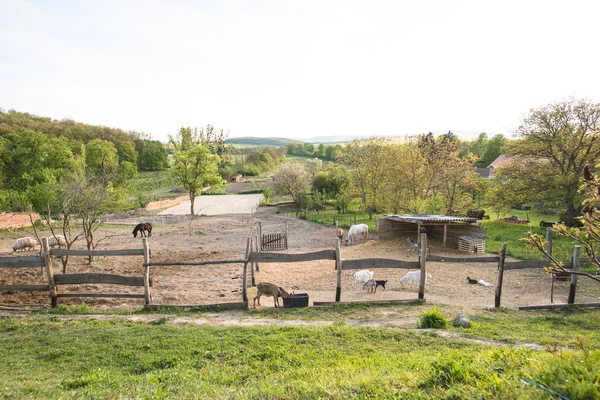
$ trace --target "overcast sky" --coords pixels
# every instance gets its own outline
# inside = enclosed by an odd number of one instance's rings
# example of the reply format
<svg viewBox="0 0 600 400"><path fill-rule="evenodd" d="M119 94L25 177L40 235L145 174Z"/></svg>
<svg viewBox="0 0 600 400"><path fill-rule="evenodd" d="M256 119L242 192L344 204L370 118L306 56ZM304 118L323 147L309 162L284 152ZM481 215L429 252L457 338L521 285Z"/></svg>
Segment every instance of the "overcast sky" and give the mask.
<svg viewBox="0 0 600 400"><path fill-rule="evenodd" d="M50 1L0 0L0 108L19 110L57 119L68 118L83 122L151 133L154 139L164 140L182 125L211 125L230 132L230 136L272 136L302 139L323 135L400 135L451 130L510 134L527 111L568 96L583 97L600 103L598 16L600 1L326 1L250 1L156 1L144 0Z"/></svg>

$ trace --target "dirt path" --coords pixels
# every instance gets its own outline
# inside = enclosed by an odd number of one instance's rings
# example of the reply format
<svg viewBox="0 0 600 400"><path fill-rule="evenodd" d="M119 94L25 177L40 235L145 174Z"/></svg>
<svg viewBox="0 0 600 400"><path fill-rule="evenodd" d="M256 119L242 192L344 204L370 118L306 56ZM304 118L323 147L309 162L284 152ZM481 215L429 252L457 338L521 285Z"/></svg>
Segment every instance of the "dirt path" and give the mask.
<svg viewBox="0 0 600 400"><path fill-rule="evenodd" d="M137 315L105 315L101 314L93 315L58 315L44 316L36 315L36 318L47 318L58 319L62 321L79 320L111 320L152 324L161 323L176 325L215 326L239 326L243 327L270 326L317 327L339 325L338 321L324 320L317 321L311 320L289 320L258 318L250 316L242 312L233 313L206 313L199 317L184 317L167 314ZM426 329L416 329L417 318L380 318L371 320L349 320L342 323L349 327L361 327L407 329L426 334L434 333L440 337L450 340L463 341L493 347L500 347L523 348L535 350L546 350L545 346L533 343L509 343L482 339L466 338L460 332ZM0 310L0 318L14 317L19 318L31 318L33 313L26 311L16 311Z"/></svg>

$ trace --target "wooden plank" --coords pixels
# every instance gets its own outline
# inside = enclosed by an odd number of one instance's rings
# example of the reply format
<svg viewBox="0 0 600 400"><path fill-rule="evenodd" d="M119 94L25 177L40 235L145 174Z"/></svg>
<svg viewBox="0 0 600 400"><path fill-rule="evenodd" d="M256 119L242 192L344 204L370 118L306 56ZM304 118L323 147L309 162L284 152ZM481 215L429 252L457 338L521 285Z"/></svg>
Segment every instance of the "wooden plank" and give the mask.
<svg viewBox="0 0 600 400"><path fill-rule="evenodd" d="M96 250L92 251L84 250L50 249L50 255L55 256L117 256L144 256L144 249L132 249L110 250Z"/></svg>
<svg viewBox="0 0 600 400"><path fill-rule="evenodd" d="M313 302L313 306L329 306L341 304L345 305L350 304L399 304L420 303L425 302L425 300L413 299L404 299L400 300L381 300L361 301L339 302L325 302L327 301L319 302Z"/></svg>
<svg viewBox="0 0 600 400"><path fill-rule="evenodd" d="M342 273L343 267L341 259L341 242L339 237L336 242L336 262L335 266L336 270L336 290L335 301L340 302L341 297L342 277Z"/></svg>
<svg viewBox="0 0 600 400"><path fill-rule="evenodd" d="M151 267L168 266L198 266L220 264L236 264L243 263L246 261L243 259L237 259L233 260L210 260L194 262L152 262L142 265L145 266Z"/></svg>
<svg viewBox="0 0 600 400"><path fill-rule="evenodd" d="M498 270L497 283L495 293L495 308L499 308L501 305L501 296L503 281L503 275L505 267L505 257L507 245L506 243L503 243L498 263Z"/></svg>
<svg viewBox="0 0 600 400"><path fill-rule="evenodd" d="M523 260L521 261L511 262L507 262L503 265L505 270L523 269L532 268L542 268L549 265L549 262L544 260Z"/></svg>
<svg viewBox="0 0 600 400"><path fill-rule="evenodd" d="M481 262L498 262L500 258L498 256L482 257L450 257L428 254L426 260L426 261L431 262L441 262L458 263Z"/></svg>
<svg viewBox="0 0 600 400"><path fill-rule="evenodd" d="M5 291L13 290L18 291L49 291L49 285L0 285L0 290Z"/></svg>
<svg viewBox="0 0 600 400"><path fill-rule="evenodd" d="M146 265L150 262L150 253L147 238L142 238L142 242L143 246L144 254L143 279L144 285L145 305L150 304L151 300L150 281L150 267Z"/></svg>
<svg viewBox="0 0 600 400"><path fill-rule="evenodd" d="M108 293L110 294L102 293L57 293L57 297L62 298L74 298L78 297L99 298L137 298L144 299L146 294L120 294Z"/></svg>
<svg viewBox="0 0 600 400"><path fill-rule="evenodd" d="M257 253L251 252L249 257L249 261L260 262L295 262L319 260L335 260L335 250L323 250L315 252L299 254L264 253L266 252Z"/></svg>
<svg viewBox="0 0 600 400"><path fill-rule="evenodd" d="M343 260L342 265L342 270L363 269L392 268L409 269L419 269L421 264L417 261L405 261L390 259L386 259L374 258L372 259L347 260Z"/></svg>
<svg viewBox="0 0 600 400"><path fill-rule="evenodd" d="M527 306L523 306L517 308L520 310L532 310L555 309L561 309L570 307L593 308L600 307L600 303L582 303L578 304L555 304L545 305Z"/></svg>
<svg viewBox="0 0 600 400"><path fill-rule="evenodd" d="M64 285L69 284L112 284L132 286L144 286L144 277L115 275L111 274L87 273L80 274L58 274L54 275L55 284L60 284Z"/></svg>
<svg viewBox="0 0 600 400"><path fill-rule="evenodd" d="M247 303L248 302L247 291L247 269L248 261L250 253L250 237L248 237L247 240L246 248L245 253L245 261L243 265L242 278L242 301ZM277 298L274 299L277 301Z"/></svg>
<svg viewBox="0 0 600 400"><path fill-rule="evenodd" d="M0 268L22 268L43 267L45 266L44 259L42 256L24 256L20 257L0 257Z"/></svg>
<svg viewBox="0 0 600 400"><path fill-rule="evenodd" d="M211 309L215 308L220 309L248 309L248 302L233 302L231 303L206 304L204 305L165 305L155 304L145 305L144 308L149 309L182 309L195 307L202 308L207 308Z"/></svg>

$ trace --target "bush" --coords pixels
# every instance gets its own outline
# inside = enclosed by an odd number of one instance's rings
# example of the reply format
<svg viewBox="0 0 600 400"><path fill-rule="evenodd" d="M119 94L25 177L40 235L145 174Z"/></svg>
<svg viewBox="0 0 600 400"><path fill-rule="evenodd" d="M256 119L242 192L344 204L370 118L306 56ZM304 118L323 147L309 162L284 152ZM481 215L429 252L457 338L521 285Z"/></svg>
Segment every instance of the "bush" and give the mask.
<svg viewBox="0 0 600 400"><path fill-rule="evenodd" d="M237 193L240 194L254 194L263 193L263 190L265 189L251 189L247 190L243 190Z"/></svg>
<svg viewBox="0 0 600 400"><path fill-rule="evenodd" d="M420 319L417 325L418 329L444 329L448 327L448 322L438 309L434 307L431 311L425 311L421 314Z"/></svg>

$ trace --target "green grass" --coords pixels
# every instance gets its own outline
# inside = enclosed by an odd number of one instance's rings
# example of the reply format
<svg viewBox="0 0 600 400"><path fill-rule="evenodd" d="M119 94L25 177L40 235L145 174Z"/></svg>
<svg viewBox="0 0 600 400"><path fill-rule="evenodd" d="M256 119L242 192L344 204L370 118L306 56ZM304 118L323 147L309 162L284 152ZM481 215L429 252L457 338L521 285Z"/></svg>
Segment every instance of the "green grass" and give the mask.
<svg viewBox="0 0 600 400"><path fill-rule="evenodd" d="M538 383L573 399L599 398L600 390L597 382L600 365L600 351L587 349L554 353L521 349L497 348L462 341L439 338L436 333L370 328L353 328L342 326L318 327L201 327L190 325L175 326L160 320L152 324L107 321L62 320L47 318L0 319L0 350L4 356L0 368L0 398L200 398L221 399L274 398L410 398L414 399L453 398L548 399L548 393L538 387L522 383L521 379Z"/></svg>
<svg viewBox="0 0 600 400"><path fill-rule="evenodd" d="M177 185L169 170L163 171L143 171L138 173L138 176L131 181L132 193L141 192L147 200L152 201L167 198L174 198L180 196L180 193L172 193L170 190Z"/></svg>

